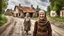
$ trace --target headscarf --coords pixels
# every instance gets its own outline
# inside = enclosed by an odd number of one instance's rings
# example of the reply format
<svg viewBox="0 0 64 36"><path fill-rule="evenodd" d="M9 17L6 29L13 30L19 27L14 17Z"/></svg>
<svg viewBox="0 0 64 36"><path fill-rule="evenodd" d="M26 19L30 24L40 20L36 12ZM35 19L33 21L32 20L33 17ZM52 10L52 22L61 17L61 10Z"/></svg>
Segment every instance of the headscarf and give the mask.
<svg viewBox="0 0 64 36"><path fill-rule="evenodd" d="M41 20L39 18L39 22L43 22L46 23L47 22L46 13L44 10L40 10L39 13L41 13L41 12L45 14L45 18Z"/></svg>

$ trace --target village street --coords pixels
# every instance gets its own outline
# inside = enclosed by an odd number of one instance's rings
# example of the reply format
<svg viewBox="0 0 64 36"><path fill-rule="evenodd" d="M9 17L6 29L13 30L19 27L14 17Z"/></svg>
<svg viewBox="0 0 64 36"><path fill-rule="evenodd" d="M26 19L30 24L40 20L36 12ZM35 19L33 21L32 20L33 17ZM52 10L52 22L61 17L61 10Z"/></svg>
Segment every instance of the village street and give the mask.
<svg viewBox="0 0 64 36"><path fill-rule="evenodd" d="M31 24L31 30L29 31L29 34L31 34L31 35L26 35L23 29L25 27L23 26L23 21L25 20L23 18L17 18L18 17L6 16L8 20L8 23L4 24L3 26L0 27L0 36L32 36L33 35L33 30L34 30L34 22L35 22L35 20L31 20L31 23L33 23ZM49 22L51 23L51 27L52 27L52 33L53 33L53 36L64 36L64 29L60 27L58 27L60 25L60 26L64 26L64 25L62 25L59 23L57 24L55 21L52 20L52 21ZM55 25L56 23L57 25ZM59 25L57 26L57 25Z"/></svg>

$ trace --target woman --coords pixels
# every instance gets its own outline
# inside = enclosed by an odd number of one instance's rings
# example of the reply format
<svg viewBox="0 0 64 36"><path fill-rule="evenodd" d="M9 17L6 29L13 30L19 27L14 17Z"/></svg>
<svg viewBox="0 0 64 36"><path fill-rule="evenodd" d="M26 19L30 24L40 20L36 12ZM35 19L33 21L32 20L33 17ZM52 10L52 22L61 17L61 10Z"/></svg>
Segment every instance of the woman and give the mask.
<svg viewBox="0 0 64 36"><path fill-rule="evenodd" d="M29 15L29 13L27 13L25 18L24 21L24 29L26 32L27 35L29 30L30 30L31 22Z"/></svg>
<svg viewBox="0 0 64 36"><path fill-rule="evenodd" d="M33 35L34 36L52 36L52 32L50 22L46 20L48 19L46 17L45 11L40 10L39 13L39 20L35 22L34 30Z"/></svg>

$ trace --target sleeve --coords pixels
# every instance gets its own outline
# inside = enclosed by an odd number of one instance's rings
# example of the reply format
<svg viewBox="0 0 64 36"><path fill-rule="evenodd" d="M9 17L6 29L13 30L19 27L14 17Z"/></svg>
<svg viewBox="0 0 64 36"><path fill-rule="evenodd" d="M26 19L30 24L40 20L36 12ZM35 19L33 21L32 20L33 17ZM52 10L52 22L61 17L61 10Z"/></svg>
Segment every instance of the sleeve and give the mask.
<svg viewBox="0 0 64 36"><path fill-rule="evenodd" d="M25 27L26 18L24 18L24 25Z"/></svg>
<svg viewBox="0 0 64 36"><path fill-rule="evenodd" d="M35 22L34 29L33 36L36 36L37 30L37 22Z"/></svg>
<svg viewBox="0 0 64 36"><path fill-rule="evenodd" d="M31 27L31 19L29 17L30 25Z"/></svg>
<svg viewBox="0 0 64 36"><path fill-rule="evenodd" d="M48 35L51 36L52 36L52 31L51 26L49 20L48 22L48 27L47 25L48 31Z"/></svg>

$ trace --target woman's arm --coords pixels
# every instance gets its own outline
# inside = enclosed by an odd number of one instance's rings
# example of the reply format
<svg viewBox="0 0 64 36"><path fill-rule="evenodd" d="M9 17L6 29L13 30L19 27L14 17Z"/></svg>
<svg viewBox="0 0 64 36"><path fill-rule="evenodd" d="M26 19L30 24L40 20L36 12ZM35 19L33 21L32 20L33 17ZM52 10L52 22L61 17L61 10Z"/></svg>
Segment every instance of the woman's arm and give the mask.
<svg viewBox="0 0 64 36"><path fill-rule="evenodd" d="M31 19L29 17L29 21L31 27Z"/></svg>
<svg viewBox="0 0 64 36"><path fill-rule="evenodd" d="M37 30L37 22L35 22L34 30L33 35L34 36L36 36Z"/></svg>
<svg viewBox="0 0 64 36"><path fill-rule="evenodd" d="M25 17L24 19L24 23L23 23L25 27L26 19Z"/></svg>
<svg viewBox="0 0 64 36"><path fill-rule="evenodd" d="M47 25L48 23L47 29L48 27L48 35L51 36L52 36L52 31L51 26L49 20L48 22Z"/></svg>

